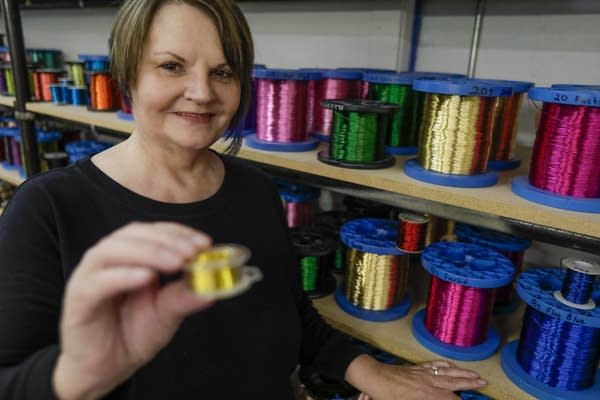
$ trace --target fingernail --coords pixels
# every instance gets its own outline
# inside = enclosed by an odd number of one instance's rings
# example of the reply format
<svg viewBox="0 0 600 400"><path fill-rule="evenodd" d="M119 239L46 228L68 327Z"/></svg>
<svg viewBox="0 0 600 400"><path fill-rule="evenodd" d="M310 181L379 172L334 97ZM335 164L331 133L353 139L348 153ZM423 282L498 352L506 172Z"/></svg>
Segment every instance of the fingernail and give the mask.
<svg viewBox="0 0 600 400"><path fill-rule="evenodd" d="M477 384L484 386L482 385L487 385L487 381L486 381L483 379L477 379L476 383L477 381Z"/></svg>
<svg viewBox="0 0 600 400"><path fill-rule="evenodd" d="M478 374L474 372L470 372L470 376L474 378L479 378L479 375Z"/></svg>
<svg viewBox="0 0 600 400"><path fill-rule="evenodd" d="M203 235L194 235L192 238L195 243L199 245L205 246L210 244L210 240L207 236Z"/></svg>

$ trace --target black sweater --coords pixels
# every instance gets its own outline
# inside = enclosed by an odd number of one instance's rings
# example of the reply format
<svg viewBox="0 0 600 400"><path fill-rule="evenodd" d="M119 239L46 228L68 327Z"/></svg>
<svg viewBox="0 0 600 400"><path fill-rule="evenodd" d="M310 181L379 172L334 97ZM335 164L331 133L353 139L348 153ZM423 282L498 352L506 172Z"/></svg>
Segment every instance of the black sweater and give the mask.
<svg viewBox="0 0 600 400"><path fill-rule="evenodd" d="M133 193L106 176L86 158L66 168L48 172L29 179L16 192L0 218L0 399L52 399L51 376L59 352L58 327L64 286L86 249L111 232L131 221L176 221L208 233L216 243L240 243L252 249L250 264L261 268L264 279L239 296L219 302L209 309L190 316L184 321L172 340L150 363L138 370L134 376L110 394L107 398L142 399L280 399L293 398L288 378L297 364L317 363L328 377L341 380L348 365L358 354L342 334L326 325L302 290L296 261L276 187L265 173L236 158L222 157L225 164L225 180L216 194L207 200L183 205L158 202Z"/></svg>

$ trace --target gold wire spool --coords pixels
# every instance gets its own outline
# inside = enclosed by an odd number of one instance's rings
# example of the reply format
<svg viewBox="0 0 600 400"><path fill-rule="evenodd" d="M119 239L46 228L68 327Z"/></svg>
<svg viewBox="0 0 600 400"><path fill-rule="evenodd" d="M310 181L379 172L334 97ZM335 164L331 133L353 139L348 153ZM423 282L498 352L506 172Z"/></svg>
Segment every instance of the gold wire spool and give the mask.
<svg viewBox="0 0 600 400"><path fill-rule="evenodd" d="M492 130L495 113L500 101L500 97L489 97L454 95L427 93L425 97L417 158L419 164L426 169L447 174L470 175L484 173L486 169L490 150Z"/></svg>
<svg viewBox="0 0 600 400"><path fill-rule="evenodd" d="M220 244L197 255L184 267L184 278L188 288L196 294L211 297L228 297L236 294L247 288L251 283L262 278L259 269L252 267L243 267L250 257L250 250L245 246L234 244Z"/></svg>
<svg viewBox="0 0 600 400"><path fill-rule="evenodd" d="M429 217L429 222L427 230L426 239L426 246L436 242L443 241L456 241L455 230L455 221L431 215L426 214L424 215Z"/></svg>
<svg viewBox="0 0 600 400"><path fill-rule="evenodd" d="M378 311L387 310L398 304L403 299L406 289L409 266L409 255L381 255L365 252L349 247L346 252L346 263L345 296L351 303L364 309Z"/></svg>

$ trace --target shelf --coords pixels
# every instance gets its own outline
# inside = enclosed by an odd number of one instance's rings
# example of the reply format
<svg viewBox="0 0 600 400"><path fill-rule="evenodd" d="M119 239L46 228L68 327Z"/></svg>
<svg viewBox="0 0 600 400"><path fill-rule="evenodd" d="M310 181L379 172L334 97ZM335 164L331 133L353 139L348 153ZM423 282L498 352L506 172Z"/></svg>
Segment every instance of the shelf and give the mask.
<svg viewBox="0 0 600 400"><path fill-rule="evenodd" d="M20 184L26 179L21 176L17 170L11 170L7 169L3 166L0 163L0 179L16 186L20 185Z"/></svg>
<svg viewBox="0 0 600 400"><path fill-rule="evenodd" d="M427 289L425 283L429 281L429 275L417 265L413 265L410 274L408 287L413 288L417 287L416 292L409 292L412 298L417 298L414 303L408 315L398 320L387 322L372 322L356 318L346 313L339 308L332 295L313 301L314 305L327 322L336 328L352 336L369 343L376 347L415 363L447 358L432 352L420 345L413 335L411 327L413 315L425 306ZM488 381L488 385L479 392L498 400L523 400L534 399L511 382L502 370L500 363L500 351L486 360L466 362L451 360L455 364L475 371ZM503 345L508 341L518 339L524 308L522 304L516 311L510 314L495 317L494 325L500 333Z"/></svg>
<svg viewBox="0 0 600 400"><path fill-rule="evenodd" d="M529 150L520 148L522 164L518 169L501 173L499 182L495 186L474 189L454 188L429 184L409 178L402 172L402 164L409 157L397 157L394 167L378 170L361 170L340 168L324 164L317 160L316 151L293 153L271 152L253 149L244 145L238 155L257 164L269 172L285 178L294 179L334 191L380 202L420 212L424 212L513 234L593 253L600 254L600 214L590 214L551 208L527 201L513 194L510 188L511 179L516 176L526 174L529 167ZM33 102L27 105L28 110L38 113L66 120L93 125L125 134L131 133L134 128L134 122L118 119L115 112L95 112L79 106L58 106L51 103ZM226 146L222 141L212 147L222 151Z"/></svg>
<svg viewBox="0 0 600 400"><path fill-rule="evenodd" d="M0 105L3 105L9 107L14 107L14 104L15 98L11 96L8 96L0 95Z"/></svg>

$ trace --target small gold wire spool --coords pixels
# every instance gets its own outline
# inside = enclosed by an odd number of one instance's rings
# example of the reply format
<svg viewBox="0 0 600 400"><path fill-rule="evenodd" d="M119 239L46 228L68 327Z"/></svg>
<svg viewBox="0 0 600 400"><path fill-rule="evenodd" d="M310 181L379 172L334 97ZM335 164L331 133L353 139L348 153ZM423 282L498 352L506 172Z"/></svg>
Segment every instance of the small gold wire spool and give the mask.
<svg viewBox="0 0 600 400"><path fill-rule="evenodd" d="M443 241L456 241L455 230L455 221L447 219L432 215L425 214L425 216L429 217L429 220L426 237L426 246L436 242Z"/></svg>
<svg viewBox="0 0 600 400"><path fill-rule="evenodd" d="M396 305L403 299L406 289L409 267L409 255L381 255L365 252L348 247L346 253L345 297L353 304L367 310L380 311L389 309Z"/></svg>
<svg viewBox="0 0 600 400"><path fill-rule="evenodd" d="M250 257L250 250L245 246L234 244L217 245L208 250L197 255L188 263L184 269L185 282L190 290L197 294L204 295L209 295L221 292L225 292L233 290L241 282L242 276L242 267Z"/></svg>
<svg viewBox="0 0 600 400"><path fill-rule="evenodd" d="M480 174L486 171L490 150L492 130L495 113L500 101L500 97L487 97L426 93L419 139L417 161L425 169L448 174L469 175Z"/></svg>

